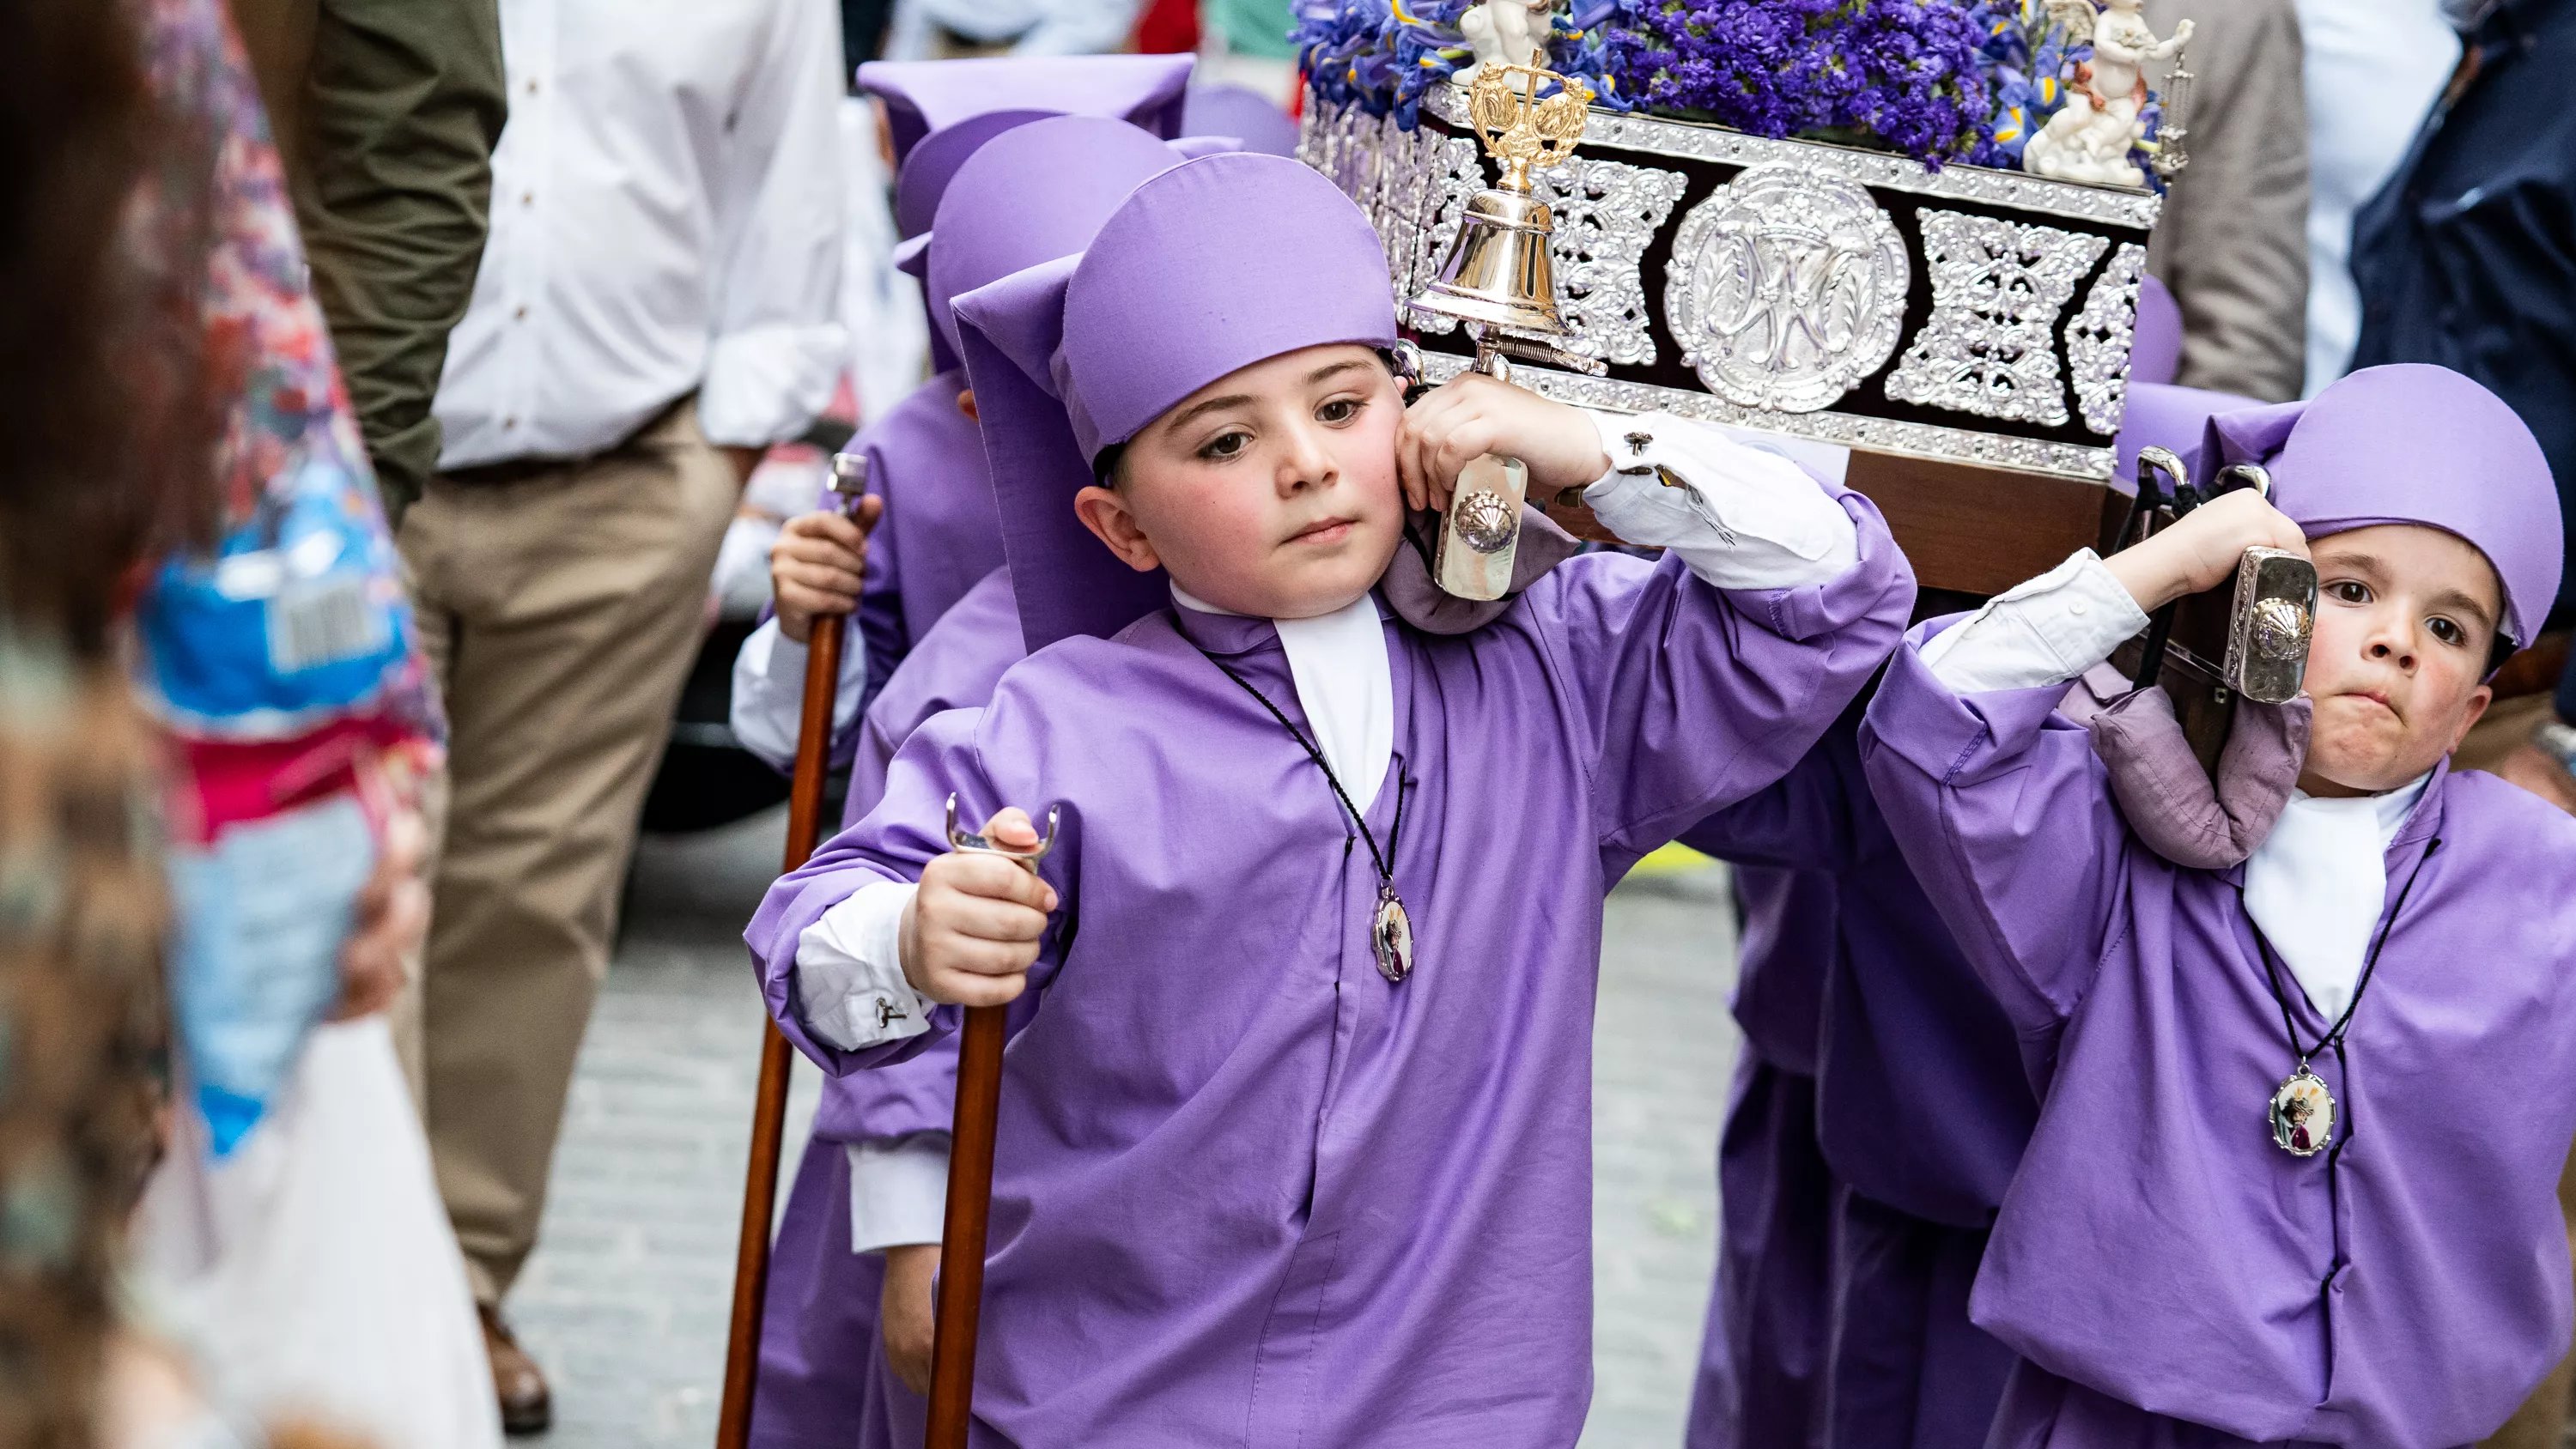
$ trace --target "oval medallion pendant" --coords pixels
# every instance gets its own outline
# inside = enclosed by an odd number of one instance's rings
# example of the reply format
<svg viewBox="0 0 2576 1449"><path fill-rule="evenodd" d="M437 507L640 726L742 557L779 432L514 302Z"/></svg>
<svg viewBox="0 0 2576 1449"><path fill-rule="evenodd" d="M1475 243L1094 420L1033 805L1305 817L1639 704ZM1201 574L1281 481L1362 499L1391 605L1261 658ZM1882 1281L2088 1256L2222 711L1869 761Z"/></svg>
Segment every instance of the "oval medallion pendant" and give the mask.
<svg viewBox="0 0 2576 1449"><path fill-rule="evenodd" d="M2328 1147L2335 1129L2336 1103L2326 1084L2302 1063L2298 1071L2283 1082L2272 1098L2268 1114L2271 1131L2277 1145L2294 1156L2309 1157Z"/></svg>
<svg viewBox="0 0 2576 1449"><path fill-rule="evenodd" d="M1391 983L1400 983L1411 973L1414 957L1414 937L1409 915L1390 884L1382 884L1372 924L1372 944L1378 970Z"/></svg>

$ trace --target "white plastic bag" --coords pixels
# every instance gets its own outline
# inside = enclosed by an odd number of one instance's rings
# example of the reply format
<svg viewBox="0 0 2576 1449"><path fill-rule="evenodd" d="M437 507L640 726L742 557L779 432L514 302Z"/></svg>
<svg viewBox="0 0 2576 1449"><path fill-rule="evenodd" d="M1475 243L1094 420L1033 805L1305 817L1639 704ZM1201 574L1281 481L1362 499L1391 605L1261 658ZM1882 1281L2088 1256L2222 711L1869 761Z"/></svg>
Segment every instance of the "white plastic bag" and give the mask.
<svg viewBox="0 0 2576 1449"><path fill-rule="evenodd" d="M300 1419L365 1435L383 1449L498 1449L501 1440L494 1389L463 1264L433 1180L426 1142L381 1016L315 1029L278 1103L227 1158L212 1161L194 1113L181 1112L178 1139L150 1182L135 1221L137 1260L148 1293L178 1335L197 1350L217 1401L272 1423Z"/></svg>

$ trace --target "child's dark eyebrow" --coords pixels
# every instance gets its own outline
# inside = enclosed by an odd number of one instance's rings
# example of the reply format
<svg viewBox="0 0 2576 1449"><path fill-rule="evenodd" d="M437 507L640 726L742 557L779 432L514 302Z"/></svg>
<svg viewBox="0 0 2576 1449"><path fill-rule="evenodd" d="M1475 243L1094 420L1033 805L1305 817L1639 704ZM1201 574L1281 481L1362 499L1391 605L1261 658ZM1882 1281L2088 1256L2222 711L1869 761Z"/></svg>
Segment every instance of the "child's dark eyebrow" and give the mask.
<svg viewBox="0 0 2576 1449"><path fill-rule="evenodd" d="M2377 556L2361 552L2330 551L2317 561L2320 565L2345 569L2362 574L2375 581L2384 580L2388 573L2387 565Z"/></svg>
<svg viewBox="0 0 2576 1449"><path fill-rule="evenodd" d="M1234 394L1205 399L1180 412L1162 426L1164 431L1177 431L1197 417L1210 412L1235 406L1251 404L1254 400L1250 395Z"/></svg>
<svg viewBox="0 0 2576 1449"><path fill-rule="evenodd" d="M2495 621L2490 610L2482 602L2456 589L2444 589L2434 594L2429 602L2437 609L2468 613L2477 623L2493 628Z"/></svg>
<svg viewBox="0 0 2576 1449"><path fill-rule="evenodd" d="M1309 374L1305 380L1306 384L1311 386L1346 371L1365 368L1368 364L1361 359L1349 358L1341 361L1329 363Z"/></svg>

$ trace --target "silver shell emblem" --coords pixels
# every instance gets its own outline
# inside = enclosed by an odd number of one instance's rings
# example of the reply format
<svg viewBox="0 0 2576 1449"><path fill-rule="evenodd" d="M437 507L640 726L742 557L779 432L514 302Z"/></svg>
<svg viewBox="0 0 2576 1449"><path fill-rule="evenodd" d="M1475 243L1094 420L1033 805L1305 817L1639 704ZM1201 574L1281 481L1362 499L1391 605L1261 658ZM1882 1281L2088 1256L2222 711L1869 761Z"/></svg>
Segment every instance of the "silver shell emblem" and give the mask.
<svg viewBox="0 0 2576 1449"><path fill-rule="evenodd" d="M1457 537L1479 553L1492 554L1510 546L1515 541L1517 519L1509 503L1499 494L1487 489L1460 492L1451 503L1455 515L1453 526Z"/></svg>
<svg viewBox="0 0 2576 1449"><path fill-rule="evenodd" d="M2257 654L2266 660L2285 661L2299 658L2308 647L2311 625L2310 613L2293 600L2274 597L2257 601L2253 607L2253 642Z"/></svg>

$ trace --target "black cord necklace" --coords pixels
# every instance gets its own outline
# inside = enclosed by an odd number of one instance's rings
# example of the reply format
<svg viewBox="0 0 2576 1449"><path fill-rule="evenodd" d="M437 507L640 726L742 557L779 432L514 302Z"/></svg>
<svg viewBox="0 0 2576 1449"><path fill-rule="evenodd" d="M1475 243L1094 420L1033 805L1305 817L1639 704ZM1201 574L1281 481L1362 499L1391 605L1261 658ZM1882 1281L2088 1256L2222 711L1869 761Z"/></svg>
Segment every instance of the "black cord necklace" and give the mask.
<svg viewBox="0 0 2576 1449"><path fill-rule="evenodd" d="M2261 928L2249 916L2269 990L2281 1012L2288 1044L2297 1061L2296 1070L2272 1095L2267 1119L2277 1146L2303 1159L2326 1149L2334 1138L2338 1106L2326 1083L2310 1069L2310 1060L2331 1050L2341 1062L2345 1035L2373 979L2383 949L2420 873L2442 840L2433 837L2381 921L2349 1003L2313 1047L2303 1049L2290 1005L2274 962L2275 952Z"/></svg>
<svg viewBox="0 0 2576 1449"><path fill-rule="evenodd" d="M1266 709L1321 771L1366 846L1379 880L1378 899L1372 921L1371 942L1378 970L1391 983L1401 983L1410 974L1415 958L1415 944L1409 916L1393 885L1392 858L1400 838L1405 800L1400 768L1395 815L1384 852L1318 746L1249 680L1192 640L1210 662Z"/></svg>

